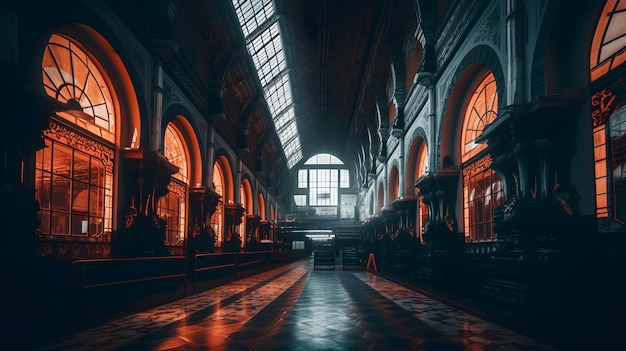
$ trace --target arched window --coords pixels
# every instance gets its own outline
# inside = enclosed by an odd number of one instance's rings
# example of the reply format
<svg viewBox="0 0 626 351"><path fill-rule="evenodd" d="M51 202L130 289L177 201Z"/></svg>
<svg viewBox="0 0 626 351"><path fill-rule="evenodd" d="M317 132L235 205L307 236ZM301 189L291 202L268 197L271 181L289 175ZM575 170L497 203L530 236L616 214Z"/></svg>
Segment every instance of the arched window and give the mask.
<svg viewBox="0 0 626 351"><path fill-rule="evenodd" d="M311 157L305 162L303 167L298 170L298 189L302 189L301 193L293 195L296 206L314 206L335 207L339 206L340 189L350 189L350 173L341 160L334 155L322 153Z"/></svg>
<svg viewBox="0 0 626 351"><path fill-rule="evenodd" d="M592 110L595 171L596 213L596 218L608 218L626 224L626 189L626 179L624 175L626 142L626 97L617 86L624 84L619 82L626 72L626 26L623 25L626 19L626 0L608 0L605 5L596 27L590 54L590 76L593 94L591 98ZM608 74L610 71L617 74Z"/></svg>
<svg viewBox="0 0 626 351"><path fill-rule="evenodd" d="M258 196L258 214L261 220L266 220L265 211L265 201L264 197L262 193L259 193Z"/></svg>
<svg viewBox="0 0 626 351"><path fill-rule="evenodd" d="M36 152L35 181L36 196L41 206L41 233L89 237L109 238L112 227L114 148L116 128L116 114L110 86L96 59L78 42L63 34L52 34L45 49L42 62L42 80L46 94L67 106L67 110L52 116L48 129L44 131L45 148Z"/></svg>
<svg viewBox="0 0 626 351"><path fill-rule="evenodd" d="M242 236L242 241L244 246L248 238L248 235L246 231L246 215L248 211L247 191L245 186L246 180L244 180L240 186L240 203L244 210L242 221L238 230L238 231Z"/></svg>
<svg viewBox="0 0 626 351"><path fill-rule="evenodd" d="M626 21L626 0L608 0L605 5L597 25L590 53L590 70L591 80L594 81L626 61L626 27L623 25Z"/></svg>
<svg viewBox="0 0 626 351"><path fill-rule="evenodd" d="M493 217L494 209L505 203L505 198L500 177L489 167L491 161L488 155L484 154L485 145L476 143L476 139L482 132L485 126L494 121L497 116L498 100L496 85L494 75L489 71L478 80L474 86L473 92L469 98L465 109L461 139L460 152L463 165L464 228L466 240L471 241L477 240L482 241L495 239L495 235L493 231Z"/></svg>
<svg viewBox="0 0 626 351"><path fill-rule="evenodd" d="M185 237L186 217L186 196L189 178L188 179L189 169L188 154L180 131L174 124L170 123L166 126L164 142L164 155L167 160L178 168L178 172L173 175L168 186L169 193L159 199L158 208L158 215L166 221L167 225L167 234L165 240L167 245L182 245Z"/></svg>
<svg viewBox="0 0 626 351"><path fill-rule="evenodd" d="M399 197L399 179L398 170L396 166L393 166L390 173L389 177L388 192L388 203L392 203L393 201Z"/></svg>
<svg viewBox="0 0 626 351"><path fill-rule="evenodd" d="M425 143L423 143L418 153L418 158L416 167L415 176L416 180L423 176L426 173L428 164L428 149ZM421 243L423 243L423 228L428 218L428 209L425 203L418 198L417 225L418 228L417 233ZM419 191L416 187L416 192L420 192Z"/></svg>
<svg viewBox="0 0 626 351"><path fill-rule="evenodd" d="M219 200L216 210L211 218L211 225L213 229L216 234L217 240L217 246L220 246L224 239L224 202ZM214 191L218 194L224 198L224 186L225 182L222 170L220 164L216 162L213 169L213 181Z"/></svg>

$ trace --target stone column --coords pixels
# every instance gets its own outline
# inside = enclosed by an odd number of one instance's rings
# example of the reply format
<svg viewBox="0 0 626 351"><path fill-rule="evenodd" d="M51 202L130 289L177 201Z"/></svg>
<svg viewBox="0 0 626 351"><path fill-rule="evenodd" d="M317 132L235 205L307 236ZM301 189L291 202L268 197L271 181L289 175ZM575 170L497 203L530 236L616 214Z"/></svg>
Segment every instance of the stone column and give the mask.
<svg viewBox="0 0 626 351"><path fill-rule="evenodd" d="M164 243L166 230L165 221L157 215L158 200L167 193L171 175L175 174L179 169L170 163L158 152L139 149L127 149L120 152L120 192L118 229L113 233L112 242L112 255L116 257L136 257L169 255Z"/></svg>

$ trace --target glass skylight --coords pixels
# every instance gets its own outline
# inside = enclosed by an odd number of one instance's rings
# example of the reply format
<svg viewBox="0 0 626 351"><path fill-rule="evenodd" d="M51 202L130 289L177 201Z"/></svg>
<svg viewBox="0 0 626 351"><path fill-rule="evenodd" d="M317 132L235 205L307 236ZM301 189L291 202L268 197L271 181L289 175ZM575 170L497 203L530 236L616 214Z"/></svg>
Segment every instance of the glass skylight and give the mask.
<svg viewBox="0 0 626 351"><path fill-rule="evenodd" d="M240 25L242 28L243 33L246 38L262 24L266 22L274 13L273 0L233 0L233 5L236 11Z"/></svg>
<svg viewBox="0 0 626 351"><path fill-rule="evenodd" d="M271 112L273 116L275 116L287 107L292 102L291 95L291 91L289 83L288 75L285 74L276 80L274 84L269 85L265 87L265 97L269 106Z"/></svg>
<svg viewBox="0 0 626 351"><path fill-rule="evenodd" d="M296 121L292 121L283 128L278 131L279 138L281 139L281 143L285 144L285 143L293 138L297 133L295 122Z"/></svg>
<svg viewBox="0 0 626 351"><path fill-rule="evenodd" d="M293 106L289 108L284 112L278 115L274 118L274 123L276 127L277 130L279 130L289 122L295 118L295 114Z"/></svg>
<svg viewBox="0 0 626 351"><path fill-rule="evenodd" d="M291 168L302 159L302 154L291 94L291 90L278 22L274 7L273 0L232 0L233 5L246 42L246 46L257 71L259 80L264 90L264 96L266 100L287 161L288 168Z"/></svg>

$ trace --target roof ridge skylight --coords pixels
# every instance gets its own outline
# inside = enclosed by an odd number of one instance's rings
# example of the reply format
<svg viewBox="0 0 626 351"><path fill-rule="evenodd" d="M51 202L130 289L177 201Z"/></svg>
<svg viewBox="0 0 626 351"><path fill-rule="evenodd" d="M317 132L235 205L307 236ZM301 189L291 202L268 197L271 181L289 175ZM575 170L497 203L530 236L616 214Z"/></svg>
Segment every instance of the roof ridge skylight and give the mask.
<svg viewBox="0 0 626 351"><path fill-rule="evenodd" d="M276 18L273 0L231 0L246 42L246 46L256 69L258 78L264 91L264 96L272 116L272 120L290 169L302 159L301 147L297 127L297 123L293 109L290 80L287 71L287 64L284 53L280 31Z"/></svg>

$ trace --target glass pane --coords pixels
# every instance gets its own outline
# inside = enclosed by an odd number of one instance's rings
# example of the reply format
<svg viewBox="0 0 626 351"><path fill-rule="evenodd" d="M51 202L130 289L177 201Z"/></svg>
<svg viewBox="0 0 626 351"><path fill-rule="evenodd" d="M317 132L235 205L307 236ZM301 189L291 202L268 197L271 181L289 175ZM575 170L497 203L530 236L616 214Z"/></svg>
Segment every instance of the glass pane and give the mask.
<svg viewBox="0 0 626 351"><path fill-rule="evenodd" d="M96 131L96 135L101 135L109 141L114 143L115 119L112 98L105 80L101 73L97 70L97 66L79 46L64 35L55 34L49 39L49 43L42 60L42 81L46 93L51 97L63 103L74 102L78 104L78 111L85 113L79 119L68 113L57 113L57 115L82 128L90 130L103 128L108 132L104 134Z"/></svg>
<svg viewBox="0 0 626 351"><path fill-rule="evenodd" d="M91 163L90 172L90 181L91 185L104 186L105 182L105 171L104 166L100 160L93 158Z"/></svg>
<svg viewBox="0 0 626 351"><path fill-rule="evenodd" d="M475 89L470 98L464 114L462 134L461 139L462 143L461 147L462 161L464 162L468 160L486 147L486 145L476 143L475 140L482 132L485 126L493 121L497 116L497 108L498 104L497 89L494 75L489 71L482 79Z"/></svg>
<svg viewBox="0 0 626 351"><path fill-rule="evenodd" d="M89 228L89 224L88 217L85 215L72 215L71 217L72 219L71 234L77 234L86 235L88 232Z"/></svg>
<svg viewBox="0 0 626 351"><path fill-rule="evenodd" d="M73 179L77 181L88 183L90 174L90 157L86 154L75 150L74 155L74 170Z"/></svg>
<svg viewBox="0 0 626 351"><path fill-rule="evenodd" d="M87 214L89 205L89 187L87 183L80 182L74 181L72 189L73 196L72 205L72 213L74 214L78 213L83 214Z"/></svg>
<svg viewBox="0 0 626 351"><path fill-rule="evenodd" d="M308 184L307 178L308 170L304 169L298 171L298 187L301 188L305 188L309 185Z"/></svg>
<svg viewBox="0 0 626 351"><path fill-rule="evenodd" d="M104 217L104 189L97 187L91 187L89 201L89 216Z"/></svg>
<svg viewBox="0 0 626 351"><path fill-rule="evenodd" d="M164 140L164 155L169 162L178 167L178 172L172 176L177 179L187 183L188 179L188 164L183 139L178 130L170 123L167 127Z"/></svg>
<svg viewBox="0 0 626 351"><path fill-rule="evenodd" d="M45 141L45 147L37 152L37 167L41 167L41 169L48 171L52 171L52 142L46 138Z"/></svg>
<svg viewBox="0 0 626 351"><path fill-rule="evenodd" d="M103 221L101 217L90 217L89 222L89 227L88 234L91 236L100 236L104 234L104 228Z"/></svg>
<svg viewBox="0 0 626 351"><path fill-rule="evenodd" d="M245 39L247 48L257 72L260 83L263 88L266 101L275 124L275 129L279 130L293 119L293 114L274 120L278 116L291 106L292 100L289 78L287 72L287 64L282 44L278 22L274 20L274 5L272 0L231 0ZM301 160L302 154L296 128L294 137L290 133L280 133L281 146L287 161L287 165L290 169ZM286 144L291 143L291 139L296 139L298 143L293 143L289 151ZM258 30L262 26L264 30Z"/></svg>
<svg viewBox="0 0 626 351"><path fill-rule="evenodd" d="M50 173L41 171L37 171L35 176L36 178L35 185L36 191L35 195L38 202L39 200L40 208L43 209L50 209L50 205L51 175Z"/></svg>
<svg viewBox="0 0 626 351"><path fill-rule="evenodd" d="M41 224L40 228L43 234L48 234L50 233L50 212L48 211L42 211L40 216Z"/></svg>
<svg viewBox="0 0 626 351"><path fill-rule="evenodd" d="M70 208L70 179L56 175L52 175L52 208L53 210L69 212Z"/></svg>
<svg viewBox="0 0 626 351"><path fill-rule="evenodd" d="M53 165L54 165L52 169L55 174L64 176L68 178L72 176L71 174L72 166L72 149L59 143L55 143L53 149Z"/></svg>
<svg viewBox="0 0 626 351"><path fill-rule="evenodd" d="M69 224L70 222L69 218L69 214L65 213L53 212L51 214L51 234L69 234Z"/></svg>

